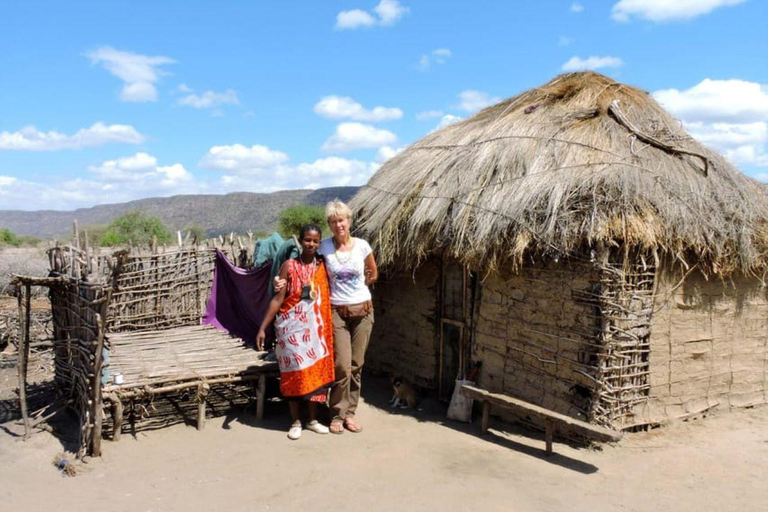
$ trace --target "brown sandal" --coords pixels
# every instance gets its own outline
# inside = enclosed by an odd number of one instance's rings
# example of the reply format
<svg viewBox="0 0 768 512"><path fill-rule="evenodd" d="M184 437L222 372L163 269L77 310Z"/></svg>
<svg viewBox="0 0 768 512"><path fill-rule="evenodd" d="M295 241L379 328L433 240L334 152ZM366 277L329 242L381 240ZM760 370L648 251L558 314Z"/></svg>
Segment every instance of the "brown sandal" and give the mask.
<svg viewBox="0 0 768 512"><path fill-rule="evenodd" d="M333 434L344 434L344 421L340 418L334 418L331 422L329 426L329 431Z"/></svg>
<svg viewBox="0 0 768 512"><path fill-rule="evenodd" d="M358 433L362 432L363 428L362 426L358 424L355 420L351 418L344 419L343 425L346 429L353 433Z"/></svg>

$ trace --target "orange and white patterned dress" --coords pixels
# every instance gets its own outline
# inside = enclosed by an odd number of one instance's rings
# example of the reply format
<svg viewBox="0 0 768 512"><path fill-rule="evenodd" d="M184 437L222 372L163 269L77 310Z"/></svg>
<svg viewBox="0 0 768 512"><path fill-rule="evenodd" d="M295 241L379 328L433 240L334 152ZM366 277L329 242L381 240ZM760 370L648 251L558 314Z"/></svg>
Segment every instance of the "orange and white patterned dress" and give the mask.
<svg viewBox="0 0 768 512"><path fill-rule="evenodd" d="M287 398L302 398L323 403L326 399L327 391L334 382L333 329L329 287L324 262L320 261L307 265L296 259L291 259L289 263L286 296L275 319L275 330L277 339L276 352L281 375L280 386L281 393ZM302 298L302 288L309 284L316 293L316 298Z"/></svg>

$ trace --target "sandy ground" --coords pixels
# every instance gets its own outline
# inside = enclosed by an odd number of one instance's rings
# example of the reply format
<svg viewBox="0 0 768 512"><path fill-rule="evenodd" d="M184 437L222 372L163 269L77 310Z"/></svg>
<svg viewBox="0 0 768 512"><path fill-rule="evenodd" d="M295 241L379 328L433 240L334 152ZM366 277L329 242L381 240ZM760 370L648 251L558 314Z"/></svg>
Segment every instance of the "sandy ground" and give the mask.
<svg viewBox="0 0 768 512"><path fill-rule="evenodd" d="M478 424L466 425L443 421L443 407L427 401L423 411L392 411L387 407L388 391L385 381L369 378L358 418L365 427L363 433L322 436L308 432L296 443L286 439L287 406L280 402L268 403L266 420L258 425L250 412L240 411L209 421L202 432L184 424L124 437L119 443L103 442L104 456L82 465L76 477L64 477L52 464L52 459L63 450L59 438L41 430L25 441L18 436L23 430L15 420L0 425L0 509L12 511L55 510L71 511L258 511L350 509L363 512L432 510L447 511L717 511L763 511L768 507L768 407L726 413L626 437L620 443L597 450L555 443L555 456L545 457L541 435L496 422L488 436L478 436Z"/></svg>

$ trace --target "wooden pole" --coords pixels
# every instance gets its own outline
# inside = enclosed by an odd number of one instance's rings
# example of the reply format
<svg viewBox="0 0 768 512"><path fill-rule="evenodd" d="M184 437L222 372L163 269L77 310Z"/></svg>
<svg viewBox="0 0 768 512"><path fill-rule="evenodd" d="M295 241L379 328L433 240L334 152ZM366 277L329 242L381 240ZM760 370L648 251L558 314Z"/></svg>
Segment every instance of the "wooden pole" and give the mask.
<svg viewBox="0 0 768 512"><path fill-rule="evenodd" d="M101 313L96 313L96 323L98 331L95 347L94 362L94 374L92 384L93 395L92 400L93 407L92 414L94 424L91 435L92 455L96 457L101 456L101 445L103 414L103 400L101 390L101 379L102 373L104 332L105 326L104 317ZM105 306L102 310L106 310Z"/></svg>
<svg viewBox="0 0 768 512"><path fill-rule="evenodd" d="M266 378L268 377L265 375L260 375L258 380L257 403L257 409L256 418L258 422L263 420L265 404Z"/></svg>
<svg viewBox="0 0 768 512"><path fill-rule="evenodd" d="M197 397L198 403L198 407L197 430L201 431L204 429L206 416L206 400L210 387L206 382L199 384L198 389Z"/></svg>
<svg viewBox="0 0 768 512"><path fill-rule="evenodd" d="M545 431L546 453L548 455L553 455L553 439L555 431L555 426L553 421L549 419L545 421Z"/></svg>
<svg viewBox="0 0 768 512"><path fill-rule="evenodd" d="M113 434L112 439L115 443L120 440L123 420L123 412L124 408L119 396L115 393L110 395L110 399L112 403L114 423L113 421Z"/></svg>
<svg viewBox="0 0 768 512"><path fill-rule="evenodd" d="M482 419L481 430L481 434L487 433L489 425L491 403L485 400L483 403Z"/></svg>
<svg viewBox="0 0 768 512"><path fill-rule="evenodd" d="M25 430L24 439L27 439L30 434L30 425L26 392L28 362L29 348L29 331L30 285L26 283L23 289L20 285L17 287L18 297L19 321L18 360L17 364L19 381L19 392L21 412Z"/></svg>

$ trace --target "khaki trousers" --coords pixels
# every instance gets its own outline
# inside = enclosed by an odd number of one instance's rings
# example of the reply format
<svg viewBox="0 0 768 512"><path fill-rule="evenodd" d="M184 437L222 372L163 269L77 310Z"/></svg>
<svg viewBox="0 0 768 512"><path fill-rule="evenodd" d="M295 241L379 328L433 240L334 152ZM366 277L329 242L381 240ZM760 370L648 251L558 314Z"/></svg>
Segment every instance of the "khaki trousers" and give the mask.
<svg viewBox="0 0 768 512"><path fill-rule="evenodd" d="M336 381L330 393L330 407L333 416L343 418L354 417L360 396L361 382L361 372L374 321L373 309L363 318L355 320L344 320L334 308L333 314L335 370Z"/></svg>

